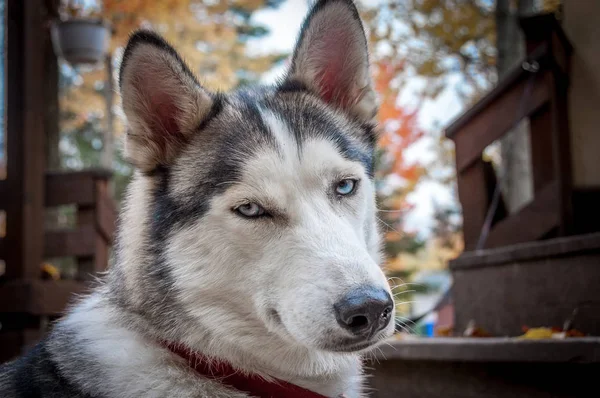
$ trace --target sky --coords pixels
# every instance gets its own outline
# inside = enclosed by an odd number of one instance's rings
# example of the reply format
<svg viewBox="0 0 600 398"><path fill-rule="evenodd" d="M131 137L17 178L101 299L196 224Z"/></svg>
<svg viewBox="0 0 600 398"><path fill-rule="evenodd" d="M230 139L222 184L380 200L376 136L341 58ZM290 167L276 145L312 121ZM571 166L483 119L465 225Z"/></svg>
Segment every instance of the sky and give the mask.
<svg viewBox="0 0 600 398"><path fill-rule="evenodd" d="M276 52L291 52L293 48L303 20L308 10L309 0L287 0L279 8L262 10L253 14L253 21L269 27L270 33L267 37L249 42L248 51L252 54L262 54ZM438 145L433 133L437 129L436 125L446 125L461 113L463 106L452 87L459 82L457 78L454 82L451 77L451 85L434 100L429 100L424 103L419 113L419 124L428 134L409 148L405 154L409 162L417 162L427 165L435 160L435 153L432 149L433 145ZM456 199L448 188L434 181L426 180L419 183L414 191L406 199L415 206L405 220L405 229L414 231L425 238L429 235L433 222L434 200L441 205L455 204ZM415 93L423 83L419 78L415 78L409 82L399 98L399 104L409 106L416 97ZM280 65L264 75L262 80L266 83L273 82L285 72L285 65ZM365 0L369 3L373 3L378 0Z"/></svg>

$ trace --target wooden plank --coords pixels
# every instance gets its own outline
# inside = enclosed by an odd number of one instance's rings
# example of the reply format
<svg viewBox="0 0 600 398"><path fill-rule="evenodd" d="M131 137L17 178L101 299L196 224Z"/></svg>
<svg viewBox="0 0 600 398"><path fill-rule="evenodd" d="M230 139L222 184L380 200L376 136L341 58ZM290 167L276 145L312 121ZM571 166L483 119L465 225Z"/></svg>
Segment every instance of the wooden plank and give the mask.
<svg viewBox="0 0 600 398"><path fill-rule="evenodd" d="M479 113L486 109L500 97L521 81L526 79L529 73L522 68L521 64L527 59L538 62L541 65L547 65L546 59L549 54L549 50L547 46L539 46L529 57L524 58L509 71L508 71L503 79L487 94L454 121L446 128L445 133L446 137L451 139L476 117Z"/></svg>
<svg viewBox="0 0 600 398"><path fill-rule="evenodd" d="M532 169L534 188L534 192L538 192L549 183L556 179L556 174L554 168L552 130L552 117L551 110L549 105L545 105L530 116L531 162L532 160Z"/></svg>
<svg viewBox="0 0 600 398"><path fill-rule="evenodd" d="M483 160L479 159L469 167L461 171L457 176L458 192L459 199L462 207L463 217L463 233L465 245L465 250L470 250L474 249L479 238L489 204L489 199L487 189L485 182L486 176L486 168Z"/></svg>
<svg viewBox="0 0 600 398"><path fill-rule="evenodd" d="M80 282L74 281L35 281L32 291L33 295L30 305L30 312L35 315L61 315L70 303L72 302L76 295L80 295L85 293L89 290L89 286Z"/></svg>
<svg viewBox="0 0 600 398"><path fill-rule="evenodd" d="M44 255L46 258L71 256L86 257L92 257L95 252L95 246L96 232L93 224L88 224L75 229L48 231L45 236L45 242Z"/></svg>
<svg viewBox="0 0 600 398"><path fill-rule="evenodd" d="M13 359L22 354L21 348L24 344L24 331L11 331L9 332L0 332L0 363L3 363Z"/></svg>
<svg viewBox="0 0 600 398"><path fill-rule="evenodd" d="M65 280L55 281L33 280L27 281L10 281L0 285L0 312L9 313L26 313L34 315L61 315L73 298L75 294L82 294L89 290L89 286L83 282Z"/></svg>
<svg viewBox="0 0 600 398"><path fill-rule="evenodd" d="M67 174L47 174L46 179L45 206L50 207L72 204L87 205L91 205L95 203L94 182L92 176L86 173L71 173Z"/></svg>
<svg viewBox="0 0 600 398"><path fill-rule="evenodd" d="M6 362L18 356L22 355L42 338L44 334L41 330L29 329L22 330L18 330L4 331L0 332L0 363Z"/></svg>
<svg viewBox="0 0 600 398"><path fill-rule="evenodd" d="M45 205L49 207L71 204L75 204L85 206L94 205L96 201L95 186L96 181L108 180L113 173L100 169L92 169L87 170L74 172L52 172L46 174L46 184Z"/></svg>
<svg viewBox="0 0 600 398"><path fill-rule="evenodd" d="M594 253L600 253L600 233L585 234L567 237L549 239L542 241L535 241L520 243L513 245L483 250L479 252L464 252L457 258L449 261L449 269L452 271L458 271L485 267L502 266L512 262L518 262L522 265L533 262L536 260L569 256L579 256Z"/></svg>
<svg viewBox="0 0 600 398"><path fill-rule="evenodd" d="M97 190L96 188L97 195L96 224L99 231L104 239L108 244L112 244L116 229L116 222L117 216L114 204L111 198L109 197L107 183L103 182L97 182Z"/></svg>
<svg viewBox="0 0 600 398"><path fill-rule="evenodd" d="M573 212L572 193L573 189L572 176L571 144L570 142L568 112L568 83L562 74L557 73L552 76L547 77L548 85L552 88L551 111L553 116L552 127L552 139L554 168L557 172L558 194L558 204L560 211L560 217L559 234L562 236L569 236L573 231Z"/></svg>
<svg viewBox="0 0 600 398"><path fill-rule="evenodd" d="M558 194L559 186L557 181L554 181L538 192L533 201L518 212L495 225L491 231L486 243L485 248L491 248L504 246L524 242L535 241L542 237L555 228L559 226L560 219Z"/></svg>
<svg viewBox="0 0 600 398"><path fill-rule="evenodd" d="M487 107L482 109L476 114L457 131L452 138L455 142L457 170L461 171L479 158L486 147L501 137L514 126L516 122L534 112L548 101L550 97L550 88L547 83L547 79L538 76L530 90L529 99L523 104L523 96L526 92L526 88L529 81L524 78L492 101ZM540 72L544 76L552 73L550 71ZM518 111L522 111L521 115L517 116Z"/></svg>

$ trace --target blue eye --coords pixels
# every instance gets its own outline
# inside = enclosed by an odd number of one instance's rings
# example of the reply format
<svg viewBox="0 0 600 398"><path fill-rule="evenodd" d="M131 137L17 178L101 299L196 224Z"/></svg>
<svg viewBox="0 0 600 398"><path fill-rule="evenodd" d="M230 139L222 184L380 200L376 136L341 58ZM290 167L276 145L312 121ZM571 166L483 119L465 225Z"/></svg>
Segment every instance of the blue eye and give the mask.
<svg viewBox="0 0 600 398"><path fill-rule="evenodd" d="M251 202L241 205L234 209L237 213L245 217L250 218L254 218L262 216L266 214L266 211L260 205Z"/></svg>
<svg viewBox="0 0 600 398"><path fill-rule="evenodd" d="M355 189L357 181L353 179L344 179L339 182L338 183L336 187L336 193L343 196L351 194Z"/></svg>

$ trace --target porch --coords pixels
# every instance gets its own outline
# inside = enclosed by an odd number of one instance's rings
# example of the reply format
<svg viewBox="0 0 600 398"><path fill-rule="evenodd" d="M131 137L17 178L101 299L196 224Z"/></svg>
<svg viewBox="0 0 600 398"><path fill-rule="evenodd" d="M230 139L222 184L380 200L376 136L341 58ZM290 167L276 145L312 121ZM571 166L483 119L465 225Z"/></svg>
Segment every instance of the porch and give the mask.
<svg viewBox="0 0 600 398"><path fill-rule="evenodd" d="M521 19L521 26L526 40L527 56L484 97L446 129L446 136L455 143L458 192L463 213L465 252L449 264L453 280L450 295L454 312L454 321L450 332L438 330L438 337L424 338L401 335L391 340L370 363L372 397L562 397L589 396L588 389L595 389L600 367L600 213L596 208L600 195L600 175L591 148L600 149L591 111L582 106L582 97L596 102L600 87L589 79L587 85L582 79L588 74L599 76L591 65L598 62L598 45L585 39L599 32L591 16L600 10L597 4L565 3L565 21L560 25L553 16L543 15ZM529 202L511 212L504 199L501 187L502 178L484 155L486 148L503 137L523 120L528 120L533 193ZM526 328L553 328L555 334L525 339ZM574 329L585 337L573 337Z"/></svg>

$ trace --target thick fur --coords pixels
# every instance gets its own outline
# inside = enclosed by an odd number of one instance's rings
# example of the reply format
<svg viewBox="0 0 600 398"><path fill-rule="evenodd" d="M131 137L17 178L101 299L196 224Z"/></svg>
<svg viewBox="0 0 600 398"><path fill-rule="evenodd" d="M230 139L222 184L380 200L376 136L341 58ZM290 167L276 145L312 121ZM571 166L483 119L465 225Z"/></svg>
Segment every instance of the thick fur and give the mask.
<svg viewBox="0 0 600 398"><path fill-rule="evenodd" d="M115 263L94 292L75 303L66 316L56 323L48 337L23 357L0 367L0 397L241 397L247 395L195 374L181 359L160 346L159 341L179 342L212 358L228 361L241 371L289 381L329 397L360 397L363 393L361 355L392 334L395 322L366 340L352 335L337 324L333 305L352 290L366 286L390 290L380 266L380 237L376 221L373 155L376 138L372 119L376 109L368 71L368 55L362 25L351 0L321 0L314 6L303 27L288 76L279 85L219 94L204 89L170 46L152 32L137 32L126 48L120 76L123 105L130 127L124 153L137 168L120 218ZM237 207L257 202L269 215L250 219L238 214ZM336 194L336 184L347 177L358 181L355 191L346 197Z"/></svg>

